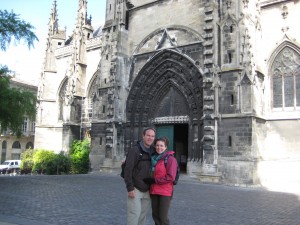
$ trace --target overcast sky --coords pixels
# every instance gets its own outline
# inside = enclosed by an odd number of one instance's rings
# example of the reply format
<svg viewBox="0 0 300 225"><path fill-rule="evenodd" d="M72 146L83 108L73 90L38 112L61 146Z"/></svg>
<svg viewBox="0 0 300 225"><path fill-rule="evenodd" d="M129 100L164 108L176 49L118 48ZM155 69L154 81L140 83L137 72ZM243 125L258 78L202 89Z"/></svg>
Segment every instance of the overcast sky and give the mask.
<svg viewBox="0 0 300 225"><path fill-rule="evenodd" d="M25 44L21 43L16 46L12 43L6 52L0 51L0 64L9 66L7 67L16 72L18 78L32 83L37 84L42 70L42 65L45 54L46 40L48 33L48 24L54 0L0 0L0 10L14 11L14 13L18 14L20 18L30 23L35 27L34 31L40 41L35 43L35 47L29 50ZM75 26L77 15L79 0L56 0L57 4L58 18L59 29L67 28L67 36L70 36ZM92 15L92 24L95 30L99 25L103 25L105 18L105 6L106 0L88 0L87 8L88 16Z"/></svg>

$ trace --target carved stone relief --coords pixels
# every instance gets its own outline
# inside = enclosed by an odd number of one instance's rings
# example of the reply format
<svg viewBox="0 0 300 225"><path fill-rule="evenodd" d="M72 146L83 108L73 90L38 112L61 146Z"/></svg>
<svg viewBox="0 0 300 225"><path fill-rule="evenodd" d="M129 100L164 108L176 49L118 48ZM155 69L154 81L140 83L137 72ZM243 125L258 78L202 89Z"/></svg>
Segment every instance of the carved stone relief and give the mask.
<svg viewBox="0 0 300 225"><path fill-rule="evenodd" d="M185 68L174 61L170 60L160 60L161 58L156 61L161 63L157 65L154 61L153 67L148 68L148 73L141 73L141 77L136 82L136 87L134 83L134 85L131 97L134 98L138 96L142 96L144 100L148 98L147 93L149 94L149 99L161 92L162 87L170 83L176 86L180 87L181 91L182 91L184 96L192 101L190 104L192 109L199 108L199 105L196 108L192 106L197 104L194 99L202 99L202 95L199 91L202 87L194 88L193 85L201 85L199 81L189 68ZM138 87L142 86L145 88L141 91ZM135 111L141 111L138 106ZM197 114L197 110L192 111ZM149 74L153 74L153 76L149 76Z"/></svg>

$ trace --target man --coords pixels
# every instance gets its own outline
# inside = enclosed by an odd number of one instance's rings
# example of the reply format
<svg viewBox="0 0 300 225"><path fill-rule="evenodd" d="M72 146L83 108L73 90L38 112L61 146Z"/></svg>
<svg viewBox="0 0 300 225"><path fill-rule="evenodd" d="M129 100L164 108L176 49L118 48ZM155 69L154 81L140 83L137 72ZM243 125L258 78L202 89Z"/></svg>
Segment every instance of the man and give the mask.
<svg viewBox="0 0 300 225"><path fill-rule="evenodd" d="M124 178L126 186L128 192L127 209L127 225L145 225L146 221L146 216L151 206L151 202L149 192L149 184L144 183L143 179L149 176L151 165L151 155L154 151L153 144L155 137L155 130L152 128L147 128L143 130L143 136L142 141L140 141L130 149L126 157L126 163L124 173Z"/></svg>

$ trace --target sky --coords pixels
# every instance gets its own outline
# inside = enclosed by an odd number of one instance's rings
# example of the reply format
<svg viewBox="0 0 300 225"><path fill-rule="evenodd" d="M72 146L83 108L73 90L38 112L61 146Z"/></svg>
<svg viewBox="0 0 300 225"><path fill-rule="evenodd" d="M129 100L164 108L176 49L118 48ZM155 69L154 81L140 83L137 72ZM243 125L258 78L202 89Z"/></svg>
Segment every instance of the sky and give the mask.
<svg viewBox="0 0 300 225"><path fill-rule="evenodd" d="M48 35L48 24L54 0L0 0L0 10L6 10L9 12L13 11L15 14L19 15L19 18L28 22L36 28L33 31L39 39L39 41L34 42L34 48L28 49L27 45L23 42L19 44L15 45L13 41L11 43L8 49L4 52L0 50L0 65L7 65L9 69L15 72L17 78L28 82L37 85L42 71L42 65L45 57L46 39ZM56 0L57 4L58 24L60 29L67 28L67 37L71 35L75 26L77 15L79 0ZM88 17L92 15L92 25L95 29L99 26L104 24L105 16L105 8L106 0L87 0L87 9Z"/></svg>

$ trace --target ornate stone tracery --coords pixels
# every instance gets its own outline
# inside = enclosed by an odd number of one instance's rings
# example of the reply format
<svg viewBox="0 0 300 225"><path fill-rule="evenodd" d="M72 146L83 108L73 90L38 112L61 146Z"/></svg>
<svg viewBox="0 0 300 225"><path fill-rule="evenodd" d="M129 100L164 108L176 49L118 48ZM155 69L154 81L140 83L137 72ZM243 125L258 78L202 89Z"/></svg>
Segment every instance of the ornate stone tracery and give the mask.
<svg viewBox="0 0 300 225"><path fill-rule="evenodd" d="M300 56L298 52L289 47L284 47L276 57L272 66L271 72L272 74L273 106L274 108L283 107L281 108L290 107L295 107L300 106L300 89L299 91L300 83Z"/></svg>

